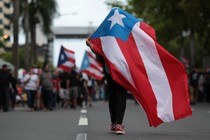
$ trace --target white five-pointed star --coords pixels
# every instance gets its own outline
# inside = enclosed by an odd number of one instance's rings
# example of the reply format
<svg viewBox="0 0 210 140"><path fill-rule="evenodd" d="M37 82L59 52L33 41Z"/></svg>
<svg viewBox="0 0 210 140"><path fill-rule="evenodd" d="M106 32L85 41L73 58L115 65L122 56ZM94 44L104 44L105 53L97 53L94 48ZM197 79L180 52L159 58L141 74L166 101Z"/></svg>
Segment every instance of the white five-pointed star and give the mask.
<svg viewBox="0 0 210 140"><path fill-rule="evenodd" d="M64 60L64 56L65 55L61 54L61 60Z"/></svg>
<svg viewBox="0 0 210 140"><path fill-rule="evenodd" d="M113 16L112 16L107 20L112 22L111 23L110 29L116 24L118 24L124 27L124 25L122 19L126 17L122 14L119 14L118 9L116 9Z"/></svg>
<svg viewBox="0 0 210 140"><path fill-rule="evenodd" d="M88 63L88 61L86 59L84 63L86 66Z"/></svg>

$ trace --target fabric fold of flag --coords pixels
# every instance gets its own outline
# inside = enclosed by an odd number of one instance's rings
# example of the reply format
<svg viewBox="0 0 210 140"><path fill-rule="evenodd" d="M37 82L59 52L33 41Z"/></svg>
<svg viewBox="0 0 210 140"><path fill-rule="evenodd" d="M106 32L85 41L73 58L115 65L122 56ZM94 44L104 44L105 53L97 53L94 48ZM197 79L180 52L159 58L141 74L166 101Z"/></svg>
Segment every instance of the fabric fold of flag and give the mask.
<svg viewBox="0 0 210 140"><path fill-rule="evenodd" d="M102 80L104 76L103 71L103 67L95 58L91 52L85 51L81 67L80 71L87 74L87 75L92 76L96 79L98 80Z"/></svg>
<svg viewBox="0 0 210 140"><path fill-rule="evenodd" d="M169 53L160 45L157 43L156 39L155 30L140 19L138 19L119 8L113 8L99 27L89 39L89 40L93 45L92 50L103 57L109 69L111 75L114 80L131 92L137 101L143 108L148 118L150 125L156 127L161 123L174 121L192 115L189 99L187 76L184 66L174 57Z"/></svg>
<svg viewBox="0 0 210 140"><path fill-rule="evenodd" d="M60 53L59 55L57 67L63 69L65 71L70 71L73 67L75 64L75 54L74 56L75 52L74 51L66 49L66 48L63 47L65 46L61 46Z"/></svg>

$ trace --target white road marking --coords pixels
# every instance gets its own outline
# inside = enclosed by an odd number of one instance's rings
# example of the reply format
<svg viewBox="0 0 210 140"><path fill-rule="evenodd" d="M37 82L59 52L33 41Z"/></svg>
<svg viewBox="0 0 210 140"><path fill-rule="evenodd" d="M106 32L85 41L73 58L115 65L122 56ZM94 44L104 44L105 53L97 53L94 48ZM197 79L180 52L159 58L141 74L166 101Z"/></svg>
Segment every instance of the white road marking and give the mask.
<svg viewBox="0 0 210 140"><path fill-rule="evenodd" d="M88 117L87 119L86 115L81 115L79 121L78 125L88 125Z"/></svg>
<svg viewBox="0 0 210 140"><path fill-rule="evenodd" d="M87 110L85 109L81 109L81 113L87 113Z"/></svg>
<svg viewBox="0 0 210 140"><path fill-rule="evenodd" d="M77 136L76 140L86 140L87 138L87 134L85 133L79 133Z"/></svg>
<svg viewBox="0 0 210 140"><path fill-rule="evenodd" d="M84 109L81 109L81 113L78 125L80 126L83 125L88 125L88 118L86 116L87 111L86 108L82 108ZM87 134L85 133L78 133L76 140L86 140L87 138Z"/></svg>

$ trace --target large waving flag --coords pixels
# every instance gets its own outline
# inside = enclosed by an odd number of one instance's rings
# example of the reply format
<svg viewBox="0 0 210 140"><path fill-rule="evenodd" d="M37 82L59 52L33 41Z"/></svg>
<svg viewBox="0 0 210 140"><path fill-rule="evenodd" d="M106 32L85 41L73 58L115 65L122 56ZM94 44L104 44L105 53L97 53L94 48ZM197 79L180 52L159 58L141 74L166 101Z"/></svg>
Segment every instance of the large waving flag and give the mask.
<svg viewBox="0 0 210 140"><path fill-rule="evenodd" d="M70 71L75 64L75 55L74 57L75 52L71 50L69 50L65 48L62 46L61 45L60 53L59 55L57 67L63 69L65 71Z"/></svg>
<svg viewBox="0 0 210 140"><path fill-rule="evenodd" d="M155 127L164 122L169 122L183 118L192 114L189 102L189 97L186 71L182 64L157 43L156 39L155 30L141 20L136 18L119 8L113 8L105 19L89 40L93 44L92 49L95 53L100 54L104 58L113 79L131 92L144 109L148 118L150 125Z"/></svg>
<svg viewBox="0 0 210 140"><path fill-rule="evenodd" d="M81 67L81 72L83 72L90 76L92 76L98 80L102 80L104 76L103 71L103 67L95 58L92 54L93 53L91 53L87 51L85 51Z"/></svg>

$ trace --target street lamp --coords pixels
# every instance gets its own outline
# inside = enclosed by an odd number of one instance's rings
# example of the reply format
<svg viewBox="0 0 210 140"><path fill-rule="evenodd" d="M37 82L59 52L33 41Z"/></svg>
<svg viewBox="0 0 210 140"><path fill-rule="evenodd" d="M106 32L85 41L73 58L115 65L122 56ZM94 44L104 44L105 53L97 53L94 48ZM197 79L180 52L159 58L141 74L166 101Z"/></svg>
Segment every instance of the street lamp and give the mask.
<svg viewBox="0 0 210 140"><path fill-rule="evenodd" d="M6 34L4 34L3 37L4 40L6 40L10 37Z"/></svg>

